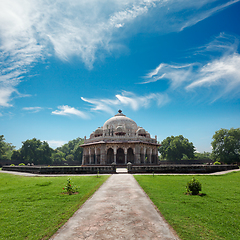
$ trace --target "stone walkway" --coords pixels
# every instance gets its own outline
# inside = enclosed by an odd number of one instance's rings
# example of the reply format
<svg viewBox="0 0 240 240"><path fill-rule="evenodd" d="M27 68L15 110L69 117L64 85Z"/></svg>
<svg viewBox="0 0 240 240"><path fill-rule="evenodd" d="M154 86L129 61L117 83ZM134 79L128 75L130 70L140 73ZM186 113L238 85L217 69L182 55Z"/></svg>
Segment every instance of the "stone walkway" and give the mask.
<svg viewBox="0 0 240 240"><path fill-rule="evenodd" d="M164 220L156 209L151 201L138 184L132 175L126 174L114 174L108 179L90 199L86 201L84 205L80 208L56 234L49 239L54 240L63 240L88 239L101 240L110 239L114 240L119 239L127 239L131 240L144 239L162 239L166 240L179 239L175 233L171 228Z"/></svg>

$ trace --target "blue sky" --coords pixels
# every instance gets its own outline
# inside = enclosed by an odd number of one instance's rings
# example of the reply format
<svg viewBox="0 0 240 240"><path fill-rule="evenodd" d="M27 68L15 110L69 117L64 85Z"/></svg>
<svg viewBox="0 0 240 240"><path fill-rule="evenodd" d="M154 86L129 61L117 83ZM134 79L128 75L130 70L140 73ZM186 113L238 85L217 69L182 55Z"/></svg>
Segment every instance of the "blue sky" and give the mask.
<svg viewBox="0 0 240 240"><path fill-rule="evenodd" d="M4 135L7 142L13 143L17 149L21 147L23 141L34 137L47 141L54 148L75 138L89 136L93 130L102 125L120 109L140 126L146 129L153 137L157 134L159 142L171 135L182 135L190 140L199 152L210 151L213 133L221 128L240 128L240 57L239 53L240 27L240 1L204 0L200 1L184 0L177 1L169 0L123 0L107 1L88 0L48 1L11 0L0 2L0 134Z"/></svg>

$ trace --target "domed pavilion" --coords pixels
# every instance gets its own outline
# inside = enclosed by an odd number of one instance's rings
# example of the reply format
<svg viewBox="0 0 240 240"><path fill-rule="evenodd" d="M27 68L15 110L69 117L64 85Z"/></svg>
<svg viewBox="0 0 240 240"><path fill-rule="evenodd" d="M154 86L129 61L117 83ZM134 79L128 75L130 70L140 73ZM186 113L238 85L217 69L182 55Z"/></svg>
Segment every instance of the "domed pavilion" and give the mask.
<svg viewBox="0 0 240 240"><path fill-rule="evenodd" d="M84 144L80 146L83 148L83 154L82 165L108 165L114 163L118 165L124 165L130 162L135 165L148 164L158 164L158 147L160 146L157 142L157 135L155 138L151 138L150 134L146 130L141 127L137 126L136 122L129 118L124 115L120 109L117 114L113 117L107 120L101 128L99 127L91 134L89 139L84 138Z"/></svg>

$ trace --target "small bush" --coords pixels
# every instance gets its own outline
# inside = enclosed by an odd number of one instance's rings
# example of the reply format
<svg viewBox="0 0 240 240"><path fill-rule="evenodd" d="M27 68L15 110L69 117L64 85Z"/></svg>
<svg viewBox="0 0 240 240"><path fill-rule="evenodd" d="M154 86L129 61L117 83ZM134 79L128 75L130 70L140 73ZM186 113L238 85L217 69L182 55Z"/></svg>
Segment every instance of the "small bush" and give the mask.
<svg viewBox="0 0 240 240"><path fill-rule="evenodd" d="M15 166L15 164L11 164L10 166Z"/></svg>
<svg viewBox="0 0 240 240"><path fill-rule="evenodd" d="M62 189L67 191L65 192L70 195L75 194L73 193L77 193L77 187L73 186L73 183L71 183L71 179L69 178L68 177L66 187Z"/></svg>
<svg viewBox="0 0 240 240"><path fill-rule="evenodd" d="M19 166L25 166L25 164L24 163L20 163Z"/></svg>
<svg viewBox="0 0 240 240"><path fill-rule="evenodd" d="M192 180L190 180L187 184L186 189L188 194L195 195L199 194L199 191L201 191L201 184L198 180L193 177Z"/></svg>
<svg viewBox="0 0 240 240"><path fill-rule="evenodd" d="M216 161L215 160L214 165L220 165L222 164L218 161Z"/></svg>

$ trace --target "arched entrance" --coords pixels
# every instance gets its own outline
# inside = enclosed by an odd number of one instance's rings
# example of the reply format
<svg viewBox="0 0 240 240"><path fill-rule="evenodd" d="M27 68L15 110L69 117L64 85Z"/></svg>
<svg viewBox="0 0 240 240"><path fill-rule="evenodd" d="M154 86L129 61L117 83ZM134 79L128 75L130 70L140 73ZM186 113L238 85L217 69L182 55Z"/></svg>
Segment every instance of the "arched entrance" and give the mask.
<svg viewBox="0 0 240 240"><path fill-rule="evenodd" d="M120 147L117 151L116 162L116 164L125 164L125 157L124 150L121 148Z"/></svg>
<svg viewBox="0 0 240 240"><path fill-rule="evenodd" d="M96 158L96 164L100 164L100 151L99 147L96 151L96 155L97 153Z"/></svg>
<svg viewBox="0 0 240 240"><path fill-rule="evenodd" d="M107 164L112 164L114 161L114 152L112 148L109 148L107 151Z"/></svg>
<svg viewBox="0 0 240 240"><path fill-rule="evenodd" d="M132 148L128 148L127 153L127 162L129 162L134 163L134 156L133 149Z"/></svg>
<svg viewBox="0 0 240 240"><path fill-rule="evenodd" d="M150 164L150 157L151 157L150 153L150 149L148 148L146 149L145 162L146 164Z"/></svg>
<svg viewBox="0 0 240 240"><path fill-rule="evenodd" d="M90 160L89 164L90 163L91 164L95 164L95 149L92 148L90 151L91 151Z"/></svg>

